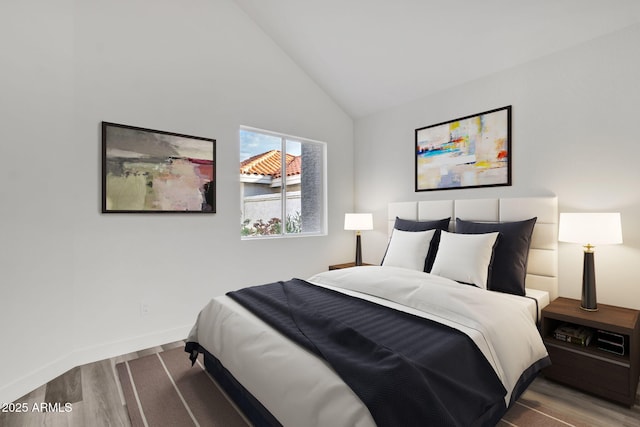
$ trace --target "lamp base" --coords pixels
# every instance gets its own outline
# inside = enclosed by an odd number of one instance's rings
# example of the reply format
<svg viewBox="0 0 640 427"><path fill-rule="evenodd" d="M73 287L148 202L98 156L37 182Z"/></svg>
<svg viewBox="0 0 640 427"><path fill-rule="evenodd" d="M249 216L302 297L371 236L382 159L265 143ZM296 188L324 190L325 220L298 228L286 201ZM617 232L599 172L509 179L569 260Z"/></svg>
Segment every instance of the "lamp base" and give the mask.
<svg viewBox="0 0 640 427"><path fill-rule="evenodd" d="M583 277L581 307L580 308L586 311L598 311L596 296L595 276L594 267L594 253L589 247L589 250L585 250L584 254Z"/></svg>
<svg viewBox="0 0 640 427"><path fill-rule="evenodd" d="M358 232L356 236L356 246L355 265L358 266L362 266L362 262L361 243L361 236L359 232Z"/></svg>

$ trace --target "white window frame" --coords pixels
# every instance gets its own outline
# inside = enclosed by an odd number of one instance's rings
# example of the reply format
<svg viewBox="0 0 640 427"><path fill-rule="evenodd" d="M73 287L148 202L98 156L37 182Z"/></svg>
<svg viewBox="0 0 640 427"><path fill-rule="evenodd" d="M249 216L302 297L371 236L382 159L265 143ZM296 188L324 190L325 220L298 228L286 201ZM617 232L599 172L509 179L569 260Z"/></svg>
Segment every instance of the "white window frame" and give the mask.
<svg viewBox="0 0 640 427"><path fill-rule="evenodd" d="M273 137L280 138L281 142L280 151L286 154L286 140L291 140L292 142L309 143L319 146L322 150L322 187L320 198L322 202L321 213L321 230L316 232L286 233L286 212L287 194L286 185L280 185L281 190L280 194L281 200L281 233L277 234L244 236L241 235L241 240L246 241L268 239L293 238L323 236L328 235L328 200L327 189L328 185L327 172L327 143L325 142L262 129L248 126L241 125L238 134L238 147L240 147L241 142L241 132L245 131L262 134ZM286 155L281 155L281 178L286 176ZM244 202L241 194L241 205Z"/></svg>

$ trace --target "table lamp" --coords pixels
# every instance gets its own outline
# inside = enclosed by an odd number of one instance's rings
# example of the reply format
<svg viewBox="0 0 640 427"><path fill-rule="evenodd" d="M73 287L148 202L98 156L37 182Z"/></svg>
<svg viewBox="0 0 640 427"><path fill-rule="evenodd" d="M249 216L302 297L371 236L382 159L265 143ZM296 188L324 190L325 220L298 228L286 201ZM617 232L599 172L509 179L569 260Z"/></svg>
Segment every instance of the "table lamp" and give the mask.
<svg viewBox="0 0 640 427"><path fill-rule="evenodd" d="M373 230L373 219L371 213L345 213L344 230L356 230L356 249L355 266L362 266L361 241L361 231L366 230Z"/></svg>
<svg viewBox="0 0 640 427"><path fill-rule="evenodd" d="M579 243L584 245L584 257L581 308L588 311L597 311L594 259L594 249L597 245L622 243L621 218L619 213L560 213L558 239L562 242Z"/></svg>

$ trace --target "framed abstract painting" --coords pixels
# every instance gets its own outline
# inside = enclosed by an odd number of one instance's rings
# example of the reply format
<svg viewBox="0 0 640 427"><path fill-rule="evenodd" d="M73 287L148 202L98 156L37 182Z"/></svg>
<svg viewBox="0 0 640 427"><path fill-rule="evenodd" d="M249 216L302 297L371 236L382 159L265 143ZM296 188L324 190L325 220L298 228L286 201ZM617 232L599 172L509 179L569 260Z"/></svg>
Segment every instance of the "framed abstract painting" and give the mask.
<svg viewBox="0 0 640 427"><path fill-rule="evenodd" d="M415 191L427 191L511 185L511 106L504 107L420 128L415 130Z"/></svg>
<svg viewBox="0 0 640 427"><path fill-rule="evenodd" d="M216 143L215 139L192 136L107 122L102 122L102 213L215 213L216 209L215 155Z"/></svg>

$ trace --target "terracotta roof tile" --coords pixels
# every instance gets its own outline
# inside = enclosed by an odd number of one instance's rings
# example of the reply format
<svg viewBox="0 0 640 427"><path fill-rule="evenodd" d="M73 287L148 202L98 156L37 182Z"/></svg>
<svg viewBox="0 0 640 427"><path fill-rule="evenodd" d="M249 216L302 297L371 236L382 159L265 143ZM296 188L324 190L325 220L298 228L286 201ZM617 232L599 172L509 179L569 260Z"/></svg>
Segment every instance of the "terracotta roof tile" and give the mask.
<svg viewBox="0 0 640 427"><path fill-rule="evenodd" d="M244 160L240 164L240 173L251 175L268 175L274 178L281 178L281 154L280 150L272 150L267 152L256 155ZM301 156L294 156L287 153L285 160L287 164L286 169L287 176L299 175L301 172Z"/></svg>
<svg viewBox="0 0 640 427"><path fill-rule="evenodd" d="M293 158L289 159L290 155L287 155L286 176L293 176L301 174L301 156L290 156ZM281 178L281 172L279 169L278 172L272 177L277 178Z"/></svg>

